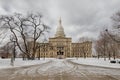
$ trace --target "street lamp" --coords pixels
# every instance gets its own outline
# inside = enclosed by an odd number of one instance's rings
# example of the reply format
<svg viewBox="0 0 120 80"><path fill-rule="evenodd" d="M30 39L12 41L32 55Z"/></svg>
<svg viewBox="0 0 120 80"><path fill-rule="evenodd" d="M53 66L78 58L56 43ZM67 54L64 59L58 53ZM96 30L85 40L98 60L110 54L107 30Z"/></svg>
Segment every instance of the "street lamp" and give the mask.
<svg viewBox="0 0 120 80"><path fill-rule="evenodd" d="M15 62L16 55L16 51L15 53L16 49L15 50L16 47L15 42L17 41L13 41L14 45L13 54L13 58Z"/></svg>
<svg viewBox="0 0 120 80"><path fill-rule="evenodd" d="M16 58L15 47L16 47L15 42L17 41L12 41L14 45L13 53L11 57L11 65L14 66L15 56Z"/></svg>
<svg viewBox="0 0 120 80"><path fill-rule="evenodd" d="M120 45L120 37L117 35L119 35L119 31L117 31L116 30L114 35L113 35L109 33L108 29L105 30L106 32L112 40L119 45ZM113 54L114 60L116 56L116 51L115 53L116 49L115 51L113 47L114 45L114 43L112 41L111 45L112 43ZM118 34L115 33L117 32ZM110 54L110 56L111 56L111 55Z"/></svg>

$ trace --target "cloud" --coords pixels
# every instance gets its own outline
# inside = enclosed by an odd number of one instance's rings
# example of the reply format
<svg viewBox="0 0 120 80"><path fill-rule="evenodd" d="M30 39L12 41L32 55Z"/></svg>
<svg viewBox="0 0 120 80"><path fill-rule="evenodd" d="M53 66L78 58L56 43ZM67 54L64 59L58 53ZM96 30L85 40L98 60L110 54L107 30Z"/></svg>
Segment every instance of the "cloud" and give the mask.
<svg viewBox="0 0 120 80"><path fill-rule="evenodd" d="M99 32L104 29L104 27L110 24L111 24L111 22L110 18L115 12L119 11L120 8L119 3L120 5L120 0L0 0L0 14L7 14L17 12L23 13L23 14L29 11L33 11L40 12L44 15L44 20L45 20L47 24L51 26L51 34L49 34L50 38L52 36L54 36L57 25L58 18L61 16L62 17L62 21L63 25L66 35L73 38L73 41L77 41L78 38L84 36L92 37L94 38L98 38Z"/></svg>

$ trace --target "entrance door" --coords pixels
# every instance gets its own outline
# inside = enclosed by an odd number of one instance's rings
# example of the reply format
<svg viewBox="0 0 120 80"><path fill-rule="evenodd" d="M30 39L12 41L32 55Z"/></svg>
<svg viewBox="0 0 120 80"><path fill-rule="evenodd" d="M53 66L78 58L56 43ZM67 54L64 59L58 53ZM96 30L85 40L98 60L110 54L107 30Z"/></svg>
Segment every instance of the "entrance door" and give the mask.
<svg viewBox="0 0 120 80"><path fill-rule="evenodd" d="M57 57L60 59L64 58L64 55L63 57L64 53L64 51L63 53L60 49L57 53Z"/></svg>
<svg viewBox="0 0 120 80"><path fill-rule="evenodd" d="M64 53L65 52L59 51L58 50L57 55L63 55Z"/></svg>

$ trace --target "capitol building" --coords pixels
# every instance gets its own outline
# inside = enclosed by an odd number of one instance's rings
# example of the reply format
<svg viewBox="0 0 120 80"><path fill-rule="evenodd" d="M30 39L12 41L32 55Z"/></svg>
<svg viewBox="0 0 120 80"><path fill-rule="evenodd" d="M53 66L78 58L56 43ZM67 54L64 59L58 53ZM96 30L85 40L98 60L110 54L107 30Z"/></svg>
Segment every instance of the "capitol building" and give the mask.
<svg viewBox="0 0 120 80"><path fill-rule="evenodd" d="M49 39L48 43L39 43L41 46L37 52L36 55L36 57L40 56L41 57L58 58L62 58L75 57L91 57L92 53L92 42L88 41L87 41L80 43L79 42L75 43L72 42L72 38L70 37L66 37L65 33L64 32L64 28L63 28L61 19L59 19L59 23L57 27L56 33L55 33L54 37L50 38Z"/></svg>

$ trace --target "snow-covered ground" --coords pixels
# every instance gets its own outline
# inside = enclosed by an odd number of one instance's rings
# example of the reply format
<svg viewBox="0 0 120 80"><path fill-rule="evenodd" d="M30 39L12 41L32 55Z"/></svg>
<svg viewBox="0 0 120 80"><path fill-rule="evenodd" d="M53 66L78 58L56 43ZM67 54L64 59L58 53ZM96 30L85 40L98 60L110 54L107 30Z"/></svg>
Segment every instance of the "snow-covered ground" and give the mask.
<svg viewBox="0 0 120 80"><path fill-rule="evenodd" d="M21 67L16 69L11 68L7 69L1 69L0 72L0 80L2 79L3 80L41 80L39 79L46 80L81 80L79 79L86 80L101 80L99 79L106 80L119 80L120 78L120 69L114 69L101 67L91 66L79 65L81 63L79 63L80 61L84 63L85 63L86 60L87 65L91 63L88 63L91 61L93 63L97 61L97 59L92 59L94 58L89 59L85 59L85 60L81 58L77 60L74 58L61 59L57 59L53 58L55 59L45 59L48 61L42 62L45 60L35 60L31 62L32 61L27 61L23 62L23 61L18 59L18 61L16 60L15 64L17 65L19 63L18 67L19 66L27 63L28 64L33 64L34 62L38 64L41 64L39 65L25 67ZM78 61L79 64L75 64L76 62L74 63L70 61ZM101 64L105 63L100 59Z"/></svg>
<svg viewBox="0 0 120 80"><path fill-rule="evenodd" d="M62 59L61 60L53 58L47 58L44 60L45 59L37 60L28 60L24 61L20 58L17 58L14 62L14 66L11 65L11 59L1 59L0 57L0 69L7 68L11 68L25 66L33 65L45 63L50 61L51 60L56 62L55 66L59 66L58 67L63 65L61 63ZM85 58L87 59L81 58L77 58L79 59L73 58L67 58L67 60L71 60L73 62L80 64L89 65L98 66L105 67L116 68L120 68L120 64L116 63L110 63L110 62L107 58L105 62L103 58L98 59L96 58ZM120 62L120 59L116 59L119 60Z"/></svg>
<svg viewBox="0 0 120 80"><path fill-rule="evenodd" d="M14 66L11 65L11 59L1 59L0 57L0 69L6 68L10 68L19 67L33 65L45 63L51 60L52 60L52 58L48 58L44 60L45 59L35 60L27 60L23 61L22 58L16 58L16 60L14 62Z"/></svg>
<svg viewBox="0 0 120 80"><path fill-rule="evenodd" d="M110 59L109 61L107 58L105 62L103 58L98 59L96 58L85 58L87 59L82 58L74 59L76 58L72 59L71 60L71 61L79 64L90 65L103 67L116 68L120 68L120 64L118 63L110 63ZM117 60L120 61L120 59L116 59L117 62Z"/></svg>

